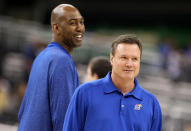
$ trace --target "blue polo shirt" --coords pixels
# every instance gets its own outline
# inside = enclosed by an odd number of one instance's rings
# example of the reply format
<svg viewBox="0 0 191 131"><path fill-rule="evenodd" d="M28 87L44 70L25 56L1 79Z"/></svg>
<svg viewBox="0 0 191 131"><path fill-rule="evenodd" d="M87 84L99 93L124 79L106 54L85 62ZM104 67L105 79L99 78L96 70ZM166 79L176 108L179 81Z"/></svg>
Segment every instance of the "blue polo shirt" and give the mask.
<svg viewBox="0 0 191 131"><path fill-rule="evenodd" d="M73 96L66 114L63 131L162 131L162 115L161 111L160 106L157 100L153 95L139 86L137 79L135 79L135 88L130 92L124 96L122 94L120 90L118 90L112 82L111 77L110 78L111 73L109 73L105 78L84 84L77 88Z"/></svg>
<svg viewBox="0 0 191 131"><path fill-rule="evenodd" d="M63 126L65 114L70 100L72 96L74 91L79 84L78 75L73 61L69 53L56 42L51 42L36 58L32 66L29 79L28 84L22 104L19 111L18 118L19 122L18 131L61 131Z"/></svg>

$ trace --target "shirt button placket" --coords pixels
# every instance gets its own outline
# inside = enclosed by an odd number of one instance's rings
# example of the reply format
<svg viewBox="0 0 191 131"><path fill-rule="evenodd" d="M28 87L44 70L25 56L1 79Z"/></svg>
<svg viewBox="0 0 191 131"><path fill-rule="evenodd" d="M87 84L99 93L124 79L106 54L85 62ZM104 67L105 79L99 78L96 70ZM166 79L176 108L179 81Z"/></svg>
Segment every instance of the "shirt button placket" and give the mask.
<svg viewBox="0 0 191 131"><path fill-rule="evenodd" d="M121 108L121 113L123 114L125 110L125 105L126 107L125 102L125 97L123 97L125 96L121 97L121 105L120 110Z"/></svg>

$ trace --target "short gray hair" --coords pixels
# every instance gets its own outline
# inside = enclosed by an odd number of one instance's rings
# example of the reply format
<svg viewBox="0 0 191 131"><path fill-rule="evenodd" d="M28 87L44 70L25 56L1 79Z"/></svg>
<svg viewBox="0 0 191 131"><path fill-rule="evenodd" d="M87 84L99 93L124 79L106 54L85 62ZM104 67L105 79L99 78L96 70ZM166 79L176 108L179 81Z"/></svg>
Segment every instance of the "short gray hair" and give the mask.
<svg viewBox="0 0 191 131"><path fill-rule="evenodd" d="M142 44L140 39L138 39L136 35L132 35L126 34L125 35L121 35L114 40L112 44L111 50L110 54L111 53L114 57L116 49L118 45L122 43L129 44L137 44L137 45L139 48L142 56Z"/></svg>

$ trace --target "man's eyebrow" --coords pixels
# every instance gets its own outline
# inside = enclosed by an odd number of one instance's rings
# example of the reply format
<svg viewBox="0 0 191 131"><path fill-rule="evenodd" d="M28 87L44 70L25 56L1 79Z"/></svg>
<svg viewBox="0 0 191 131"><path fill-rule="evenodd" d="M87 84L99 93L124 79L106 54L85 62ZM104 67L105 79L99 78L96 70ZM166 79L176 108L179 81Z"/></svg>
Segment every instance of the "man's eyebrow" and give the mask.
<svg viewBox="0 0 191 131"><path fill-rule="evenodd" d="M81 19L79 20L84 20L83 16L82 18L73 18L69 19L69 21L76 20Z"/></svg>

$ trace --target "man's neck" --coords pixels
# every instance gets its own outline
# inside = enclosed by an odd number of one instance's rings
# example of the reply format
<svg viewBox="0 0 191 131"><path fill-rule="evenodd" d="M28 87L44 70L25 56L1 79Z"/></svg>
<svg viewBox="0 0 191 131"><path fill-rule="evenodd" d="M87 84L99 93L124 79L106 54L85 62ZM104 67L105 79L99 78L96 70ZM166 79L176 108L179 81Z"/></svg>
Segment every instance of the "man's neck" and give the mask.
<svg viewBox="0 0 191 131"><path fill-rule="evenodd" d="M60 45L66 50L67 50L70 55L72 56L73 49L70 48L64 44Z"/></svg>
<svg viewBox="0 0 191 131"><path fill-rule="evenodd" d="M60 41L52 39L54 40L51 40L57 43L61 46L72 56L73 48L70 48L66 45Z"/></svg>
<svg viewBox="0 0 191 131"><path fill-rule="evenodd" d="M135 86L134 79L128 79L130 80L126 79L122 79L121 77L117 76L115 76L111 74L111 77L112 81L114 84L122 93L124 95L130 92L134 89Z"/></svg>

